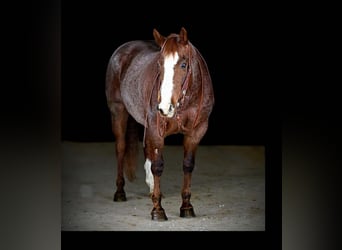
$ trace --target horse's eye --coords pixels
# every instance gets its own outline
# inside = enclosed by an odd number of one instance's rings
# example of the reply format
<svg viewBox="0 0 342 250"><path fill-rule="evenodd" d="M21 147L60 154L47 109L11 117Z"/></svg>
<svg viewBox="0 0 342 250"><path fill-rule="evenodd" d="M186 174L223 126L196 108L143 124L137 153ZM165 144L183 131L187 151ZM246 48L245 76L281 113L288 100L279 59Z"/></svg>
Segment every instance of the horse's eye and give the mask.
<svg viewBox="0 0 342 250"><path fill-rule="evenodd" d="M186 67L186 63L184 62L179 66L183 69L187 68Z"/></svg>

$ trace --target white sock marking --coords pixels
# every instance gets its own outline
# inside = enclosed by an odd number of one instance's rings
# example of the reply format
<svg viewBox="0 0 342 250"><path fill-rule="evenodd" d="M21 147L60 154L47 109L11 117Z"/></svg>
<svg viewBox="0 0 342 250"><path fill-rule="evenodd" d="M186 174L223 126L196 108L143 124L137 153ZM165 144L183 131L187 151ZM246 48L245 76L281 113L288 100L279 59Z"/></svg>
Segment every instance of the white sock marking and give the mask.
<svg viewBox="0 0 342 250"><path fill-rule="evenodd" d="M154 180L153 175L151 169L151 161L148 159L147 158L144 165L145 173L146 171L146 176L145 181L147 185L148 185L150 189L150 193L153 193L154 185Z"/></svg>

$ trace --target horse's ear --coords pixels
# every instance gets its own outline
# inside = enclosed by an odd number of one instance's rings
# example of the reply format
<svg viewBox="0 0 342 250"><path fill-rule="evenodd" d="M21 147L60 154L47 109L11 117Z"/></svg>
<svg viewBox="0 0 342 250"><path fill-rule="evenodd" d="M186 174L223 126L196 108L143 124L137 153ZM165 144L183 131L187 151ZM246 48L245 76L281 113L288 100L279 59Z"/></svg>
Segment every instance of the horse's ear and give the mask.
<svg viewBox="0 0 342 250"><path fill-rule="evenodd" d="M159 33L156 29L153 29L153 35L156 43L157 43L161 48L164 43L166 39L166 38Z"/></svg>
<svg viewBox="0 0 342 250"><path fill-rule="evenodd" d="M186 44L188 43L188 38L186 29L183 27L182 27L179 34L180 40L181 43Z"/></svg>

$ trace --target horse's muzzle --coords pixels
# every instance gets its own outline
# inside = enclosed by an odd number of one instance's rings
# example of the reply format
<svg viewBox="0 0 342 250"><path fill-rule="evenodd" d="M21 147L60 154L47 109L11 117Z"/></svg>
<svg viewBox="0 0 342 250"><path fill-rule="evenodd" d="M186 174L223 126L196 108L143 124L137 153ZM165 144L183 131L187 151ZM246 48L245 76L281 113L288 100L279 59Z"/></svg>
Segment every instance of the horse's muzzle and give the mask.
<svg viewBox="0 0 342 250"><path fill-rule="evenodd" d="M173 116L175 112L175 108L173 104L169 104L169 106L165 108L166 107L161 107L160 103L157 108L158 110L162 115L170 118L173 117Z"/></svg>

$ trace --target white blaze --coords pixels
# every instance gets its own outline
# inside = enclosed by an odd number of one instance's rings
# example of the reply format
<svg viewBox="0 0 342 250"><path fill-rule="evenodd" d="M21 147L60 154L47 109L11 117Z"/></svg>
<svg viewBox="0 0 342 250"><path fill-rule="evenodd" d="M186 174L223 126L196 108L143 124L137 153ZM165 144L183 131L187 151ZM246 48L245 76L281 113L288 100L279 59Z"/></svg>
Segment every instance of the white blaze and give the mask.
<svg viewBox="0 0 342 250"><path fill-rule="evenodd" d="M177 53L169 55L164 58L164 77L161 84L161 101L158 106L158 108L162 110L164 114L168 116L168 117L172 117L174 113L174 106L170 111L171 104L171 100L173 87L174 67L177 62L179 57Z"/></svg>
<svg viewBox="0 0 342 250"><path fill-rule="evenodd" d="M147 185L148 185L150 189L150 193L153 193L154 184L154 180L153 175L151 169L151 161L148 159L147 158L144 165L145 173L146 171L146 176L145 181Z"/></svg>

